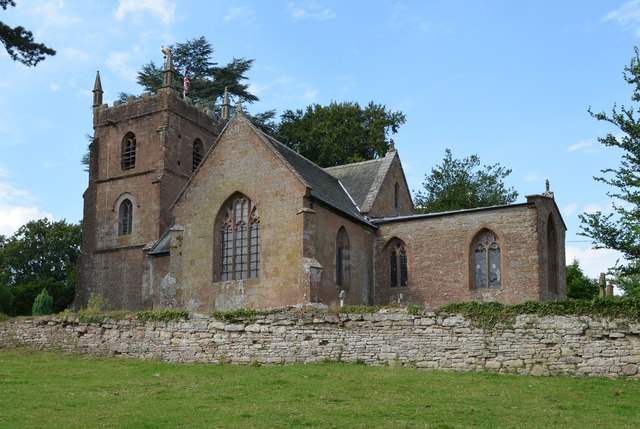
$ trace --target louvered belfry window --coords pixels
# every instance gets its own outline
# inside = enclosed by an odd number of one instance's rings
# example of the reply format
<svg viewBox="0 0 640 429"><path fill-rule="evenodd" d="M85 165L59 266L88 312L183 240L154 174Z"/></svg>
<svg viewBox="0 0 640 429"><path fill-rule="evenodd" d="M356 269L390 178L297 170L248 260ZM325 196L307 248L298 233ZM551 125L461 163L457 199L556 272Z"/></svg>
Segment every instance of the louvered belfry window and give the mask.
<svg viewBox="0 0 640 429"><path fill-rule="evenodd" d="M125 135L122 142L121 155L121 169L126 170L135 168L136 156L136 136L130 132Z"/></svg>

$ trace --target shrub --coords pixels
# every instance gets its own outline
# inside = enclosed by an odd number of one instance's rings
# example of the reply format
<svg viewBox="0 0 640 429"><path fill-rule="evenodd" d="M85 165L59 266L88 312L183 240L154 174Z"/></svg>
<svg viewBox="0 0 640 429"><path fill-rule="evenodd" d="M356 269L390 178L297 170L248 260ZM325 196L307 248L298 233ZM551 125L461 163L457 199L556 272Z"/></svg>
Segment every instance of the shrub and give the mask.
<svg viewBox="0 0 640 429"><path fill-rule="evenodd" d="M44 287L36 297L32 306L32 315L35 316L48 315L53 313L53 298Z"/></svg>
<svg viewBox="0 0 640 429"><path fill-rule="evenodd" d="M143 324L149 322L167 322L175 320L186 320L190 313L186 310L176 310L166 309L164 310L154 310L140 311L136 313L136 317L139 322Z"/></svg>

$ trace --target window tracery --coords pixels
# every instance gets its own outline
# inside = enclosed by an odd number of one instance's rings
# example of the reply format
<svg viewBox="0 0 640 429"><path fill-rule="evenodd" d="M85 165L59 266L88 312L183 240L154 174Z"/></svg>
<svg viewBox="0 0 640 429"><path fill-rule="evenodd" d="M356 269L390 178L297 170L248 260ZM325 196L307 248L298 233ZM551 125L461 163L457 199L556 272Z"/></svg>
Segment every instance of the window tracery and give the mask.
<svg viewBox="0 0 640 429"><path fill-rule="evenodd" d="M260 273L260 219L257 208L246 196L238 196L225 206L220 228L221 240L221 280L239 280L249 278L258 278Z"/></svg>
<svg viewBox="0 0 640 429"><path fill-rule="evenodd" d="M408 286L408 273L407 252L405 244L402 241L398 240L396 242L389 246L389 256L390 278L390 287Z"/></svg>
<svg viewBox="0 0 640 429"><path fill-rule="evenodd" d="M474 288L497 288L501 286L501 250L496 235L492 232L488 230L482 230L476 237L473 242L474 274Z"/></svg>

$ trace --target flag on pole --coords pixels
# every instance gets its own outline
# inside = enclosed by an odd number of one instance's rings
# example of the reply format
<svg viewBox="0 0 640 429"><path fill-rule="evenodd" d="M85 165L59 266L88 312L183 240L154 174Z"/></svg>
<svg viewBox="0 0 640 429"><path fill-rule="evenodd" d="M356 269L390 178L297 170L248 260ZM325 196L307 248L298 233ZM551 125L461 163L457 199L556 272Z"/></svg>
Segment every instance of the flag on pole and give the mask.
<svg viewBox="0 0 640 429"><path fill-rule="evenodd" d="M183 81L183 98L187 97L186 96L186 93L189 88L190 84L187 74L187 69L185 66L183 76L184 74Z"/></svg>

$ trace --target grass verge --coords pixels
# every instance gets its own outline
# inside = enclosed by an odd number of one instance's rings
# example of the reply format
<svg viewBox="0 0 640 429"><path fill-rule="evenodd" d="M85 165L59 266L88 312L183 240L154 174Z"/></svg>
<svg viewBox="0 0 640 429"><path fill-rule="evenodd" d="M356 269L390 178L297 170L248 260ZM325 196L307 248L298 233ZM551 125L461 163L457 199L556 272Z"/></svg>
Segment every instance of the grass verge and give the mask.
<svg viewBox="0 0 640 429"><path fill-rule="evenodd" d="M637 399L640 395L640 381L575 378L540 378L482 373L443 373L404 368L388 368L339 363L283 366L223 366L199 364L177 364L109 358L101 359L72 355L36 352L23 349L0 349L0 428L200 428L205 427L248 428L448 428L635 428L640 426L640 417Z"/></svg>

